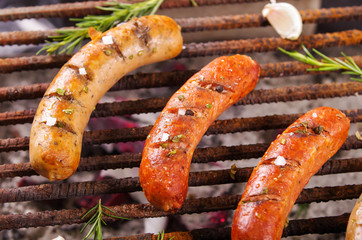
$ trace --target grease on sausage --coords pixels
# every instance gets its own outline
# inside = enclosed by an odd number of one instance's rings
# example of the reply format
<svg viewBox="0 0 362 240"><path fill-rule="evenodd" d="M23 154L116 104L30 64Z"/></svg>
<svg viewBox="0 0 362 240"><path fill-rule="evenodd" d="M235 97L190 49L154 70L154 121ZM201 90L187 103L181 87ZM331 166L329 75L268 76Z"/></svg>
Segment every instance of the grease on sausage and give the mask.
<svg viewBox="0 0 362 240"><path fill-rule="evenodd" d="M235 213L233 222L231 235L233 240L241 239L245 240L252 239L275 240L281 238L284 226L288 215L298 196L311 177L316 173L327 160L335 154L345 141L347 137L350 124L348 119L343 113L336 109L328 107L321 107L310 111L301 117L289 127L273 141L259 163L254 169L249 179Z"/></svg>
<svg viewBox="0 0 362 240"><path fill-rule="evenodd" d="M144 65L173 58L181 52L183 43L180 28L170 17L154 15L137 18L114 28L102 34L95 33L93 28L89 30L92 40L71 58L60 70L51 83L39 105L32 126L30 137L30 163L35 171L53 181L67 178L74 173L78 166L80 158L83 134L92 111L99 100L121 77L133 70Z"/></svg>
<svg viewBox="0 0 362 240"><path fill-rule="evenodd" d="M219 57L207 65L192 77L172 96L160 115L146 140L139 172L140 182L144 193L149 202L155 206L166 211L173 212L181 208L187 193L189 172L192 155L197 145L212 122L229 107L253 90L258 80L260 69L257 63L249 57L240 55L235 55L228 57Z"/></svg>

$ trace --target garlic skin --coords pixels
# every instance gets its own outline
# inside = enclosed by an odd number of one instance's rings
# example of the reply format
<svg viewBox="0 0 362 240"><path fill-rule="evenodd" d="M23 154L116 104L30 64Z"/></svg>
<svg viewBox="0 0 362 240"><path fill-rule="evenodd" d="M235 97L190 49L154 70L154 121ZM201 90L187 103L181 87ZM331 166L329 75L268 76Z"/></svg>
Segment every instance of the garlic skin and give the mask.
<svg viewBox="0 0 362 240"><path fill-rule="evenodd" d="M271 25L277 32L281 37L285 39L294 40L298 39L301 34L302 30L302 19L298 10L292 5L288 3L282 2L277 3L273 1L265 6L262 11L262 15L268 20Z"/></svg>

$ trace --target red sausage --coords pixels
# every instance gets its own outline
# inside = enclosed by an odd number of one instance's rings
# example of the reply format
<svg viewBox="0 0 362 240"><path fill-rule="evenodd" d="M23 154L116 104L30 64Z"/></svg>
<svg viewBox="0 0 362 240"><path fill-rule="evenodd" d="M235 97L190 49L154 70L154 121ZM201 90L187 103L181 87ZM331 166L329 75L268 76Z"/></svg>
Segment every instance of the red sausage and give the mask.
<svg viewBox="0 0 362 240"><path fill-rule="evenodd" d="M194 150L211 123L224 111L254 89L260 73L260 69L257 63L249 57L240 55L236 55L228 57L220 57L211 62L188 80L171 98L161 113L147 139L145 145L139 172L141 186L148 201L155 206L166 211L173 212L181 208L187 193L190 164Z"/></svg>
<svg viewBox="0 0 362 240"><path fill-rule="evenodd" d="M347 138L350 124L348 118L338 110L330 107L320 107L306 113L290 126L272 142L270 146L258 164L254 169L245 189L234 216L231 235L233 240L241 239L245 240L252 239L268 240L281 239L285 223L288 215L298 196L311 177L320 169L323 164L337 152Z"/></svg>

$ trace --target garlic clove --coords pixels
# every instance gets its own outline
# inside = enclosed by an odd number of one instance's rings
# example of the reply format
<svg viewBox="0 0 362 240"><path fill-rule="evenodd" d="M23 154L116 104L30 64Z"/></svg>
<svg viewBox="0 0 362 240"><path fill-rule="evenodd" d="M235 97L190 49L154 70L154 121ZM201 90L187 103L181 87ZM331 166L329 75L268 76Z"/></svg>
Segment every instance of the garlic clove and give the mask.
<svg viewBox="0 0 362 240"><path fill-rule="evenodd" d="M271 25L281 37L287 39L294 40L298 39L302 31L302 19L298 10L292 5L288 3L282 2L277 3L273 2L266 5L265 6L262 11L262 15L267 18L267 19Z"/></svg>

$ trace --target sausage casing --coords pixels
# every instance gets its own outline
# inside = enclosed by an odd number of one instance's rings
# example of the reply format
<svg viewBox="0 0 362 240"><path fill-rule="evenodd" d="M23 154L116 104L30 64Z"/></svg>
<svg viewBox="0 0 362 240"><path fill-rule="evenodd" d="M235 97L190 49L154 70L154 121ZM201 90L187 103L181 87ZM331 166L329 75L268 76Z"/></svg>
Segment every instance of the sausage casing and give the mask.
<svg viewBox="0 0 362 240"><path fill-rule="evenodd" d="M144 193L149 202L155 206L166 211L173 212L180 208L186 198L190 165L193 153L197 145L212 122L223 112L233 104L253 90L258 80L260 69L257 63L249 57L240 55L236 55L228 57L219 57L207 65L192 77L172 96L156 121L145 143L139 172L140 182Z"/></svg>
<svg viewBox="0 0 362 240"><path fill-rule="evenodd" d="M350 124L348 119L343 113L336 109L328 107L320 107L306 113L290 126L280 135L271 144L259 163L254 169L248 181L235 213L233 222L231 235L233 240L241 239L245 240L250 239L257 239L270 240L281 239L284 226L288 215L298 196L311 177L318 171L325 162L337 152L347 138Z"/></svg>
<svg viewBox="0 0 362 240"><path fill-rule="evenodd" d="M102 34L96 34L90 31L92 40L73 56L60 70L51 83L39 105L31 128L29 153L31 166L35 171L53 181L67 178L73 174L78 167L81 151L83 133L96 104L107 91L124 75L137 68L144 65L173 58L181 52L183 43L180 27L170 17L155 15L137 18L133 19Z"/></svg>

